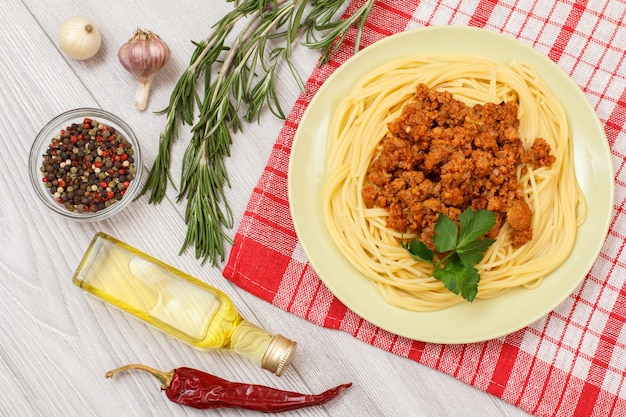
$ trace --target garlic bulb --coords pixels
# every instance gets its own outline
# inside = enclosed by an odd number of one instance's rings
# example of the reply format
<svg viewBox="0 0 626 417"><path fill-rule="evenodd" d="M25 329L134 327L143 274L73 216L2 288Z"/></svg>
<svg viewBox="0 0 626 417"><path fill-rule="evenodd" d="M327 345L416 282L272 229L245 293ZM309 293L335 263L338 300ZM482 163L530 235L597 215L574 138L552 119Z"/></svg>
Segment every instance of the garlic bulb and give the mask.
<svg viewBox="0 0 626 417"><path fill-rule="evenodd" d="M85 60L94 56L99 50L101 46L101 36L98 29L90 18L83 16L73 16L64 21L59 28L58 33L58 41L60 49L66 54L71 57L78 60Z"/></svg>
<svg viewBox="0 0 626 417"><path fill-rule="evenodd" d="M167 44L157 35L150 31L137 29L128 42L123 45L118 52L118 58L123 67L137 78L139 85L135 98L135 106L142 111L146 109L151 83L158 72L162 69L169 59L170 54L170 50Z"/></svg>

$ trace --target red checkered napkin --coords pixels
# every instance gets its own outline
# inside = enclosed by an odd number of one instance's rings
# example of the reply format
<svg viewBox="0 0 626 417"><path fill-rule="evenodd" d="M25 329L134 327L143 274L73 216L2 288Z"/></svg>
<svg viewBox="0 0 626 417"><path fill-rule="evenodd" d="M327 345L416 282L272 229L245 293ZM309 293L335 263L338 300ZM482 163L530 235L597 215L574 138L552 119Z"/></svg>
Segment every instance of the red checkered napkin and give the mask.
<svg viewBox="0 0 626 417"><path fill-rule="evenodd" d="M345 45L330 64L314 70L307 84L308 94L298 99L273 148L269 161L252 195L237 233L224 276L245 290L285 310L325 327L343 330L368 343L442 371L538 416L626 416L626 289L624 282L626 263L625 239L626 235L626 173L624 169L626 158L626 85L624 60L626 44L626 3L622 0L568 0L532 2L488 0L467 1L455 0L378 0L369 16L362 42L365 46L389 35L411 28L432 25L464 25L482 27L512 36L544 53L559 65L583 90L602 120L611 147L616 174L616 207L609 234L599 258L579 289L554 311L529 327L499 339L466 345L437 345L406 339L377 328L350 311L330 293L310 266L298 242L290 215L287 194L287 170L291 145L298 124L313 95L332 72L351 55L352 44ZM353 0L346 13L350 13L364 1Z"/></svg>

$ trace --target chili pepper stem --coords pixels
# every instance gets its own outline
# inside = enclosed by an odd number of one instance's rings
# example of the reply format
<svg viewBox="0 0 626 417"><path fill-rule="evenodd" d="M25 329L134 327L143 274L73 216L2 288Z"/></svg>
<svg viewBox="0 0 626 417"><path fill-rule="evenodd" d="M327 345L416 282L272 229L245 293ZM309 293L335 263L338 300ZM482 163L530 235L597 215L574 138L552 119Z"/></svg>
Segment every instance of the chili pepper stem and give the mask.
<svg viewBox="0 0 626 417"><path fill-rule="evenodd" d="M106 372L105 377L107 378L111 378L120 373L125 372L129 370L140 370L145 371L150 373L158 379L162 384L161 389L165 389L170 386L175 372L174 370L167 372L160 371L142 364L129 364Z"/></svg>

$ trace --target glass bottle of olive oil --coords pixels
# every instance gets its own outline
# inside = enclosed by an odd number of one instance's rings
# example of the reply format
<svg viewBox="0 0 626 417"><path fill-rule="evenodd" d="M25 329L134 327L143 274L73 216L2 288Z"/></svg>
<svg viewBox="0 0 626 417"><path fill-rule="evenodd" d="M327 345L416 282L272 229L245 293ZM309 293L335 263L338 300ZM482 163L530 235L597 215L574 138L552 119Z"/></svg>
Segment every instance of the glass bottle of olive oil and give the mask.
<svg viewBox="0 0 626 417"><path fill-rule="evenodd" d="M73 277L74 284L118 308L200 349L231 349L259 363L264 368L280 376L289 363L296 343L279 334L273 335L244 319L225 293L100 231L93 239Z"/></svg>

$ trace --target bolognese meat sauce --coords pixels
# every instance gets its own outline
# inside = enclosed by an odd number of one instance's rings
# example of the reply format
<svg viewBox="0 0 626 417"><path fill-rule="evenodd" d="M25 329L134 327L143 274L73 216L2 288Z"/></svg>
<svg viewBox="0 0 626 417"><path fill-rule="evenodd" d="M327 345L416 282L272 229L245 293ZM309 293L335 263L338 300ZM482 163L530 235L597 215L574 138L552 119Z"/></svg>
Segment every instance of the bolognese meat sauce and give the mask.
<svg viewBox="0 0 626 417"><path fill-rule="evenodd" d="M518 106L512 102L490 103L469 107L446 91L435 91L420 83L410 102L403 108L400 117L388 125L389 133L382 139L377 153L370 165L366 182L361 192L366 204L388 209L387 227L404 233L409 232L416 233L424 243L433 248L434 227L440 212L455 220L467 208L492 210L496 216L496 225L489 233L489 237L496 237L504 223L508 222L513 229L512 244L517 248L532 238L531 218L533 213L524 199L522 186L518 181L516 175L518 164L526 163L536 166L549 166L556 160L550 153L550 146L541 138L536 139L530 150L525 151L519 132Z"/></svg>

